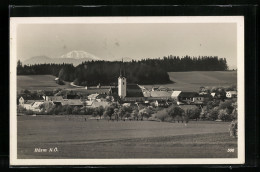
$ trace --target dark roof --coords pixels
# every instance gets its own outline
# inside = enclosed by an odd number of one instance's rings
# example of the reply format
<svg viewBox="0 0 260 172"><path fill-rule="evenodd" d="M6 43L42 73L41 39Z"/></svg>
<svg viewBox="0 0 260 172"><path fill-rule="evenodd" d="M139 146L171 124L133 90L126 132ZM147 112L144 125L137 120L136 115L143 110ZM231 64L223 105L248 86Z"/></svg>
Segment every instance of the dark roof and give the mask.
<svg viewBox="0 0 260 172"><path fill-rule="evenodd" d="M78 95L67 95L67 99L80 99L80 96Z"/></svg>
<svg viewBox="0 0 260 172"><path fill-rule="evenodd" d="M110 94L110 88L104 88L100 87L102 88L97 88L93 87L95 88L89 88L87 89L83 88L73 89L72 91L78 92L84 94L90 95L91 94L97 94L95 93L100 94Z"/></svg>
<svg viewBox="0 0 260 172"><path fill-rule="evenodd" d="M43 100L43 97L41 96L36 95L32 94L26 94L22 95L19 97L23 97L24 100Z"/></svg>
<svg viewBox="0 0 260 172"><path fill-rule="evenodd" d="M166 103L168 101L164 100L155 100L159 103Z"/></svg>
<svg viewBox="0 0 260 172"><path fill-rule="evenodd" d="M127 84L127 90L126 97L144 97L142 90L137 84ZM112 92L113 93L118 94L118 87L113 87L115 88L111 88Z"/></svg>
<svg viewBox="0 0 260 172"><path fill-rule="evenodd" d="M199 94L196 92L182 92L178 95L181 97L192 97L190 98L195 97L199 97Z"/></svg>

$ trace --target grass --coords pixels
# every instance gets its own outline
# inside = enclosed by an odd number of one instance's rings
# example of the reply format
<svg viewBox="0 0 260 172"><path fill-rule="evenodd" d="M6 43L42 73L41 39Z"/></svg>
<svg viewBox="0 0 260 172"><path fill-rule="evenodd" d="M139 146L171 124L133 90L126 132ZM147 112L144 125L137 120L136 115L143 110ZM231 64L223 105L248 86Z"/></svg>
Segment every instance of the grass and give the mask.
<svg viewBox="0 0 260 172"><path fill-rule="evenodd" d="M201 86L210 86L208 87L220 86L224 87L238 84L237 83L237 71L193 71L191 72L169 72L170 80L171 78L172 83L168 84L160 84L170 88L177 90L188 91L198 91ZM24 76L19 75L17 78L17 90L19 91L23 89L34 90L42 90L40 89L48 90L52 90L58 88L66 89L71 90L69 89L79 92L85 92L85 88L73 88L68 82L64 85L59 85L54 82L55 77L50 75L22 75ZM145 85L145 87L150 88L154 86L161 86L159 85Z"/></svg>
<svg viewBox="0 0 260 172"><path fill-rule="evenodd" d="M24 90L22 89L33 90L53 90L57 88L69 88L71 87L69 83L67 82L65 82L65 85L59 85L55 82L55 78L57 77L50 75L18 75L17 78L17 91Z"/></svg>
<svg viewBox="0 0 260 172"><path fill-rule="evenodd" d="M233 138L229 137L228 129L229 123L221 122L197 121L192 121L185 127L183 123L152 122L150 121L123 121L115 122L103 120L98 121L89 119L85 121L85 116L18 116L18 158L229 158L237 156L237 140ZM34 148L44 148L48 149L58 147L58 152L35 153ZM226 152L228 148L234 148L236 152L232 153Z"/></svg>
<svg viewBox="0 0 260 172"><path fill-rule="evenodd" d="M169 84L165 84L166 87L176 89L174 90L189 91L199 91L200 86L217 87L225 87L238 84L237 83L237 71L194 71L190 72L169 72L170 80L174 82ZM161 86L159 85L144 85L145 87L150 89L154 86Z"/></svg>

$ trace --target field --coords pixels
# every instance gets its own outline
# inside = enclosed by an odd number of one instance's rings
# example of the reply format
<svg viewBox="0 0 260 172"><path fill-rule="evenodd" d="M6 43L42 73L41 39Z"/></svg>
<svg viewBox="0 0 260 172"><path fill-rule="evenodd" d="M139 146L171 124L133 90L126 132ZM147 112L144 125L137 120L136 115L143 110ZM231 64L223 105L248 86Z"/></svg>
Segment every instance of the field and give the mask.
<svg viewBox="0 0 260 172"><path fill-rule="evenodd" d="M170 80L171 78L172 83L168 84L164 84L163 86L177 90L188 91L198 91L201 86L210 86L208 87L220 86L224 87L238 84L237 83L237 71L193 71L191 72L169 72ZM48 90L52 90L56 88L72 89L81 90L71 86L70 83L66 83L66 85L59 85L54 82L55 77L50 75L24 75L22 76L17 76L17 90L19 91L23 89L34 90L42 90L40 89ZM162 86L160 85L144 85L145 87L150 89L154 86Z"/></svg>
<svg viewBox="0 0 260 172"><path fill-rule="evenodd" d="M52 158L131 158L232 158L237 157L237 139L229 137L228 129L229 123L221 122L197 121L192 121L186 126L182 123L153 122L151 121L121 121L115 122L104 120L98 120L85 119L85 116L76 116L18 116L18 158L41 158L45 159ZM47 149L47 152L35 152L35 148ZM49 148L57 148L58 152L49 152ZM227 152L230 147L235 150L233 153Z"/></svg>
<svg viewBox="0 0 260 172"><path fill-rule="evenodd" d="M201 86L217 87L219 86L224 87L234 85L238 84L237 83L237 71L193 71L191 72L169 72L170 80L174 82L173 83L164 85L165 87L172 88L176 90L187 91L198 91ZM145 87L150 89L154 86L161 86L159 85L144 85Z"/></svg>
<svg viewBox="0 0 260 172"><path fill-rule="evenodd" d="M52 90L58 88L69 88L71 87L69 83L65 83L65 85L59 85L55 82L55 78L57 77L50 75L18 75L17 78L17 91L24 90L22 89L33 90Z"/></svg>

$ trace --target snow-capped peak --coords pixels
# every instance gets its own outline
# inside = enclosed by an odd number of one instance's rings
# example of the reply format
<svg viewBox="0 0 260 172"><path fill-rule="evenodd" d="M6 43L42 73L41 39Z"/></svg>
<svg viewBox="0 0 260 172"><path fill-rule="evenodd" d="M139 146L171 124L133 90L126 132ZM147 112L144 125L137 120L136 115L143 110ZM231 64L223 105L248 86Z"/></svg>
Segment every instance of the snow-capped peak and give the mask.
<svg viewBox="0 0 260 172"><path fill-rule="evenodd" d="M74 50L76 51L72 51L68 53L61 56L61 58L69 58L78 59L82 59L87 58L95 60L100 60L102 59L90 53L83 51L78 51Z"/></svg>

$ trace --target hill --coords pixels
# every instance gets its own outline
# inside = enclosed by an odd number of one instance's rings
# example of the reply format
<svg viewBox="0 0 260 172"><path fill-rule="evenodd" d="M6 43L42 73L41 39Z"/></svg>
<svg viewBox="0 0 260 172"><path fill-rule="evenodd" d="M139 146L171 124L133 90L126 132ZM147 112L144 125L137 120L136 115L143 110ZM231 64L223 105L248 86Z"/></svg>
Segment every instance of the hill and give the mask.
<svg viewBox="0 0 260 172"><path fill-rule="evenodd" d="M225 87L238 84L237 83L237 71L194 71L190 72L168 72L170 79L173 82L170 84L166 84L163 86L177 90L186 91L199 91L200 86L217 87ZM143 85L147 88L150 89L154 86L161 86L159 85Z"/></svg>
<svg viewBox="0 0 260 172"><path fill-rule="evenodd" d="M65 85L58 85L55 81L55 76L49 75L18 75L17 78L17 91L24 90L24 89L31 90L53 90L57 88L67 88L72 87L68 84L70 83L65 83Z"/></svg>

